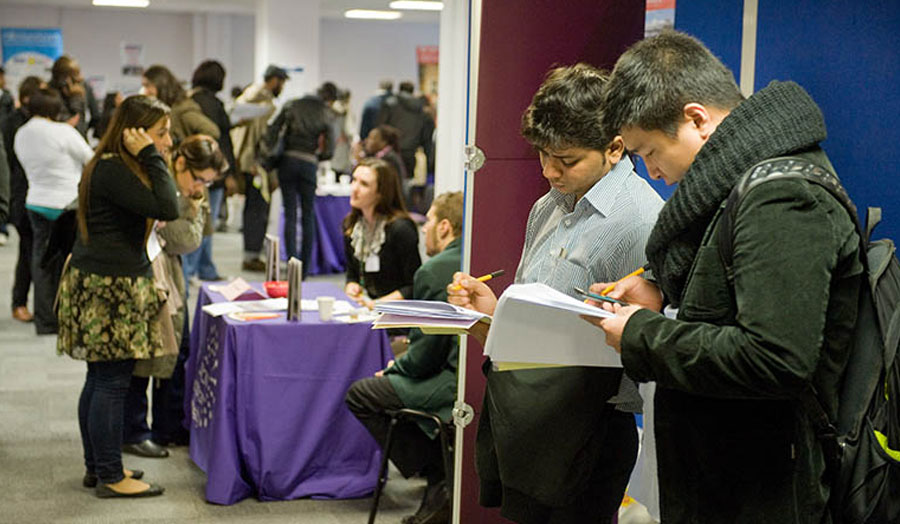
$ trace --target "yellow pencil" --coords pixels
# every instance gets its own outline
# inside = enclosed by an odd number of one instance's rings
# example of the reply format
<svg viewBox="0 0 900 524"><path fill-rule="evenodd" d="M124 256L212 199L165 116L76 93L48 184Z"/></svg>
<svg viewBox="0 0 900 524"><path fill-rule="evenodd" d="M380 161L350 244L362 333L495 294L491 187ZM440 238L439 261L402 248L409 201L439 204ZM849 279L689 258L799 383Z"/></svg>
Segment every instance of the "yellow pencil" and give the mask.
<svg viewBox="0 0 900 524"><path fill-rule="evenodd" d="M487 274L477 278L478 281L485 282L493 278L499 277L505 274L505 270L501 269L488 274ZM462 289L462 285L457 285L450 289L456 291Z"/></svg>
<svg viewBox="0 0 900 524"><path fill-rule="evenodd" d="M633 276L637 276L643 273L648 268L648 264L630 273L624 277L611 284L601 291L600 295L606 295L614 289L616 285L624 280Z"/></svg>

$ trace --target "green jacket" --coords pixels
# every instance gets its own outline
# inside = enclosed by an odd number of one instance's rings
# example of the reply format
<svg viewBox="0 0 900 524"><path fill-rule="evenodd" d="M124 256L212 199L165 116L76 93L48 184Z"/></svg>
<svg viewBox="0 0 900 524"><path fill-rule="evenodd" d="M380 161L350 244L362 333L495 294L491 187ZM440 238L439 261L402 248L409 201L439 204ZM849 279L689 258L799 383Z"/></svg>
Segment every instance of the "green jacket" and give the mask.
<svg viewBox="0 0 900 524"><path fill-rule="evenodd" d="M438 414L442 420L449 421L456 397L458 354L458 337L449 335L425 335L418 328L410 331L410 342L408 350L385 372L397 394L407 408L415 409ZM424 263L415 273L412 298L423 300L439 300L444 302L447 298L446 287L452 280L454 272L459 271L461 259L461 239L456 239L441 252ZM423 430L433 438L437 435L435 424L421 423Z"/></svg>
<svg viewBox="0 0 900 524"><path fill-rule="evenodd" d="M858 237L845 209L822 188L801 180L768 181L751 191L740 206L734 226L734 288L729 287L716 242L722 205L707 228L684 287L676 320L649 310L639 310L627 322L622 339L622 359L626 372L637 381L656 381L655 425L663 522L823 523L828 490L823 481L824 458L810 422L795 400L811 384L830 413L835 416L840 373L848 355L863 268L858 257ZM819 150L812 155L827 166L827 157Z"/></svg>

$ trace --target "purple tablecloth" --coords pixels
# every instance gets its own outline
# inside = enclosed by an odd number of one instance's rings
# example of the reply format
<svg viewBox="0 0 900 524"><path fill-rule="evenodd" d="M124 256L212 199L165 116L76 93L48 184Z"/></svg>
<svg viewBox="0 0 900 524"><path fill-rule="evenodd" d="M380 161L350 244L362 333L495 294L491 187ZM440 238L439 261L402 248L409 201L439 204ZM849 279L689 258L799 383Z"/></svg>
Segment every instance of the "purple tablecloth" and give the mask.
<svg viewBox="0 0 900 524"><path fill-rule="evenodd" d="M342 226L342 222L351 209L348 196L317 195L315 201L316 227L317 233L312 248L309 271L309 275L340 273L345 272L346 264ZM282 260L287 260L286 244L284 240L284 216L283 208L280 214L278 230L280 239L280 255ZM302 221L300 212L298 209L297 232L297 239L298 259L301 247Z"/></svg>
<svg viewBox="0 0 900 524"><path fill-rule="evenodd" d="M203 305L224 300L205 283L200 290L191 336L191 354L186 367L186 411L190 426L190 457L207 473L206 500L220 504L232 504L254 494L261 500L283 500L303 497L326 498L349 498L367 496L375 486L380 454L378 445L344 405L344 395L352 382L381 370L392 355L385 331L372 329L369 323L353 324L319 321L317 312L303 313L301 322L288 322L282 312L277 319L242 322L223 317L214 318L200 311ZM330 295L345 299L337 287L329 283L303 283L303 298Z"/></svg>

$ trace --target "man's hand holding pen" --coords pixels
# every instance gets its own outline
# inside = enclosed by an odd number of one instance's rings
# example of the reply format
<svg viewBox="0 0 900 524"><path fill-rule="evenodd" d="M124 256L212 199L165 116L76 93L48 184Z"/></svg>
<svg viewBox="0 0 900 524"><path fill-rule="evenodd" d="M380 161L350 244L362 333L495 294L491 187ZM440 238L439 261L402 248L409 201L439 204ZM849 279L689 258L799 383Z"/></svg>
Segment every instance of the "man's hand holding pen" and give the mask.
<svg viewBox="0 0 900 524"><path fill-rule="evenodd" d="M497 303L497 298L493 291L482 280L461 272L456 272L452 281L447 287L448 296L447 301L452 304L484 313L493 316ZM469 334L475 337L484 345L489 329L489 325L479 321L469 330Z"/></svg>

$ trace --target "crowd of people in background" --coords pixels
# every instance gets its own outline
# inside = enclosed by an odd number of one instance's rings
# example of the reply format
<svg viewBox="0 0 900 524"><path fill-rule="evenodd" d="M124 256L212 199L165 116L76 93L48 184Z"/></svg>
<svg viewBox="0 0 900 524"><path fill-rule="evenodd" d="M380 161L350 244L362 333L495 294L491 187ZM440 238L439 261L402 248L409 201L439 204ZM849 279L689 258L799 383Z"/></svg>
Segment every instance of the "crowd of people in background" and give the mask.
<svg viewBox="0 0 900 524"><path fill-rule="evenodd" d="M272 64L264 73L261 82L231 88L229 100L223 97L226 69L217 60L205 60L194 71L188 84L163 65L152 65L143 72L139 93L156 98L171 108L171 136L176 144L195 133L215 138L229 168L205 191L207 219L200 247L180 257L186 282L225 280L213 257L213 232L239 229L243 236L243 263L236 270L262 272L265 267L262 257L266 233L269 229L271 194L280 189L284 218L285 252L303 261L303 277L307 276L317 227L313 205L319 179L328 171L349 181L356 166L367 157L385 160L397 174L402 202L419 224L423 222L433 194L435 111L432 97L414 96L414 83L403 81L395 94L393 81L381 80L378 91L366 101L359 118L350 111L350 92L326 81L312 93L287 101L279 98L289 77L287 70ZM51 232L64 240L61 254L74 240L73 206L66 210L85 162L84 154L104 137L116 111L128 94L118 90L102 93L100 104L75 58L64 54L54 63L47 80L34 76L21 80L14 95L6 86L4 71L0 67L0 131L5 145L0 170L0 187L9 187L8 194L0 190L0 246L6 245L12 227L20 238L12 301L13 319L35 323L38 333L56 333L51 307L65 256L45 252ZM40 153L53 132L67 136L67 148L57 147L56 163L69 161L67 178L54 179L56 171ZM26 168L14 147L18 130L33 119L32 104L41 112L22 137ZM249 103L263 108L251 117L232 119L231 108ZM35 286L34 312L27 306L30 287ZM82 137L79 141L57 124L65 123ZM60 99L59 108L45 104L48 96ZM29 183L37 184L42 189L28 193ZM44 165L30 165L33 156Z"/></svg>
<svg viewBox="0 0 900 524"><path fill-rule="evenodd" d="M77 410L86 466L83 484L101 497L139 497L163 494L163 487L142 480L143 472L123 467L122 452L161 459L169 455L166 445L185 445L190 437L183 424L184 368L189 352L187 300L191 282L225 280L213 258L214 231L223 227L232 206L223 205L230 196L244 205L238 222L243 238L243 271L263 271L262 252L272 194L281 189L287 254L303 261L303 278L307 276L316 226L313 204L322 173L345 175L352 210L344 222L350 266L347 289L362 305L383 297L410 297L414 274L419 267L417 217L422 224L429 204L417 214L408 213L417 147L426 155L422 169L433 172L434 118L406 81L395 96L390 82L381 83L387 95L367 107L360 130L350 109L350 93L329 81L302 97L281 101L280 96L290 77L284 68L269 65L260 82L231 90L231 99L221 99L227 73L220 61L203 60L186 83L161 63L144 69L139 92L103 92L100 105L75 58L64 54L54 62L47 78L28 76L12 92L7 89L3 69L0 76L0 247L14 230L19 237L12 304L13 319L34 324L37 335L58 335L57 351L87 362L87 374ZM152 378L152 423L148 423L148 387ZM233 117L232 110L250 107L249 116ZM33 291L33 312L28 305L29 289ZM298 244L298 211L302 219ZM161 246L154 254L148 244Z"/></svg>

